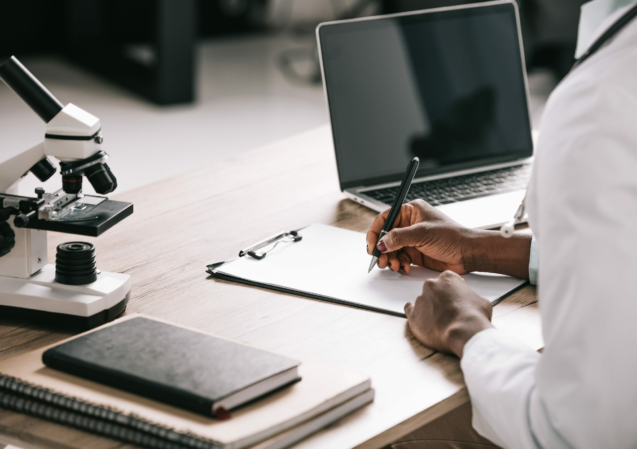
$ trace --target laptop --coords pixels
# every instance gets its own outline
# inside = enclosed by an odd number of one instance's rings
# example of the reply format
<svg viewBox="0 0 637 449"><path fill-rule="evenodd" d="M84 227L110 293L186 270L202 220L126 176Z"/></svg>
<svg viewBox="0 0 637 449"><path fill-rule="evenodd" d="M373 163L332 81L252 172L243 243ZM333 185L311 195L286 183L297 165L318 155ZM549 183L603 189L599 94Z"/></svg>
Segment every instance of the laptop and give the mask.
<svg viewBox="0 0 637 449"><path fill-rule="evenodd" d="M452 7L325 23L317 28L318 45L341 189L347 197L376 211L384 211L391 206L409 161L416 155L420 160L420 166L406 201L422 198L461 224L473 228L493 228L511 220L524 196L530 175L533 149L526 74L517 6L514 1L497 1Z"/></svg>

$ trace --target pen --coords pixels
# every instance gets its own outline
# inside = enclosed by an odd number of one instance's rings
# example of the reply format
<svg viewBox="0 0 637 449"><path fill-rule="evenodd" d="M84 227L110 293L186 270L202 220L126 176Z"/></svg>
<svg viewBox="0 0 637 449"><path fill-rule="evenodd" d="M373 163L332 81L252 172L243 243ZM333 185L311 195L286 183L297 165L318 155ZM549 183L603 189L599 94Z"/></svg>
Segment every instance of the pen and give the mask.
<svg viewBox="0 0 637 449"><path fill-rule="evenodd" d="M400 186L398 194L396 196L384 226L379 236L377 243L386 234L390 231L405 199L412 183L419 165L419 157L414 157L409 164L404 178ZM369 267L368 274L376 264L381 254L376 245L373 250L372 259Z"/></svg>

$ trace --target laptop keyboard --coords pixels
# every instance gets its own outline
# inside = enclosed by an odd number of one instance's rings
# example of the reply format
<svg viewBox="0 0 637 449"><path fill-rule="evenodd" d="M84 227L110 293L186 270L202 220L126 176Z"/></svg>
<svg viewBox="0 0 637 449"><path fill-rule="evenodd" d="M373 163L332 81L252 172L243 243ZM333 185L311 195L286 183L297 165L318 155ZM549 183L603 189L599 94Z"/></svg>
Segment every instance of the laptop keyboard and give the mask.
<svg viewBox="0 0 637 449"><path fill-rule="evenodd" d="M472 199L490 195L526 189L530 177L531 163L522 165L453 177L431 180L417 183L413 183L407 196L406 202L421 198L434 206ZM366 195L391 206L400 186L391 187L361 192Z"/></svg>

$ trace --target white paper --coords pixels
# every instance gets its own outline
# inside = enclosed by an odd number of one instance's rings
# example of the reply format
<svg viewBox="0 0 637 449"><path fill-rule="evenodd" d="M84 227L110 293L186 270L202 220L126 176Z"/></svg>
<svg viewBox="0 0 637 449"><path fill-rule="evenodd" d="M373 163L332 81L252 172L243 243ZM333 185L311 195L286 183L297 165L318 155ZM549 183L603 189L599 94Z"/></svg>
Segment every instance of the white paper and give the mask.
<svg viewBox="0 0 637 449"><path fill-rule="evenodd" d="M254 282L316 295L329 299L347 302L354 305L404 316L404 305L420 296L425 279L438 278L439 272L420 267L412 267L411 272L405 275L376 267L368 275L368 269L371 258L366 251L366 239L364 234L321 224L316 224L299 231L304 239L295 243L281 243L262 260L245 256L223 265L214 271ZM495 302L527 281L505 276L472 273L463 276L469 286L479 295L491 301Z"/></svg>

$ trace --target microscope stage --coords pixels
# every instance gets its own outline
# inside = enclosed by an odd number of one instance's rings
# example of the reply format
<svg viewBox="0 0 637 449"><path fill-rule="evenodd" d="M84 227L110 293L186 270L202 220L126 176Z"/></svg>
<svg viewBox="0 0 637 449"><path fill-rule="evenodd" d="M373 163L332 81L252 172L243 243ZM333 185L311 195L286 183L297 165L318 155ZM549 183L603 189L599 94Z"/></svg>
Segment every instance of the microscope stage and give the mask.
<svg viewBox="0 0 637 449"><path fill-rule="evenodd" d="M93 220L59 221L34 219L30 220L26 228L60 232L93 237L97 237L133 213L133 203L104 200L89 212L90 217L96 217Z"/></svg>

